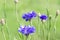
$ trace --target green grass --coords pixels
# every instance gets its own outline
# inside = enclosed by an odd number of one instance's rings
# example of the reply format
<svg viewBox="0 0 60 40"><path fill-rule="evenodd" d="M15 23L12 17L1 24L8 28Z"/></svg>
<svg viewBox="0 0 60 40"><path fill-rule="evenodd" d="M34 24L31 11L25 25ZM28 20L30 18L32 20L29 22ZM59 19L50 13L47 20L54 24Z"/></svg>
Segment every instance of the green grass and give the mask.
<svg viewBox="0 0 60 40"><path fill-rule="evenodd" d="M60 0L19 0L19 2L17 4L18 15L19 17L18 16L19 20L19 21L21 25L25 25L26 24L27 25L29 23L27 23L21 18L23 13L28 12L32 10L36 11L37 13L41 12L39 13L47 13L46 8L48 8L49 12L52 16L53 17L54 17L57 9L59 9L60 11ZM19 40L19 37L17 28L19 28L19 27L16 17L15 11L15 7L14 0L6 0L5 7L6 16L8 16L6 18L9 31L11 38L10 36L11 40L14 40L14 37L18 39ZM37 36L38 34L41 35L39 31L39 33L37 33L38 29L37 27L38 23L37 25L37 19L33 19L33 26L34 24L36 28L36 32L32 35L31 36L29 36L29 40L30 38L32 36L32 40L40 40L40 35L39 37ZM58 16L57 25L56 23L57 27L57 31L56 29L57 33L56 36L56 40L60 40L60 16ZM0 19L3 18L4 10L3 12L4 8L4 3L3 5L4 1L5 0L0 0ZM6 26L3 26L3 30L7 39L8 40L9 40L8 35L6 30ZM0 31L0 40L4 40L4 38L2 32ZM0 30L1 28L2 26L0 24ZM52 35L50 36L52 37ZM50 39L52 40L54 39ZM54 20L53 19L53 21L54 21ZM40 26L41 26L41 25L40 24ZM40 27L40 29L41 29L41 28ZM22 37L21 36L21 38L22 38ZM21 39L20 38L20 40L21 40Z"/></svg>

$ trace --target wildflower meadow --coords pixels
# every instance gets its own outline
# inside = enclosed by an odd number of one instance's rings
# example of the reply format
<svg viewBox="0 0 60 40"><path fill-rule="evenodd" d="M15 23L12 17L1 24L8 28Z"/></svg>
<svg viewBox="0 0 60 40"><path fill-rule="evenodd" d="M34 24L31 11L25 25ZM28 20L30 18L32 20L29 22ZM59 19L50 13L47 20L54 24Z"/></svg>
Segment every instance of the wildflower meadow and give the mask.
<svg viewBox="0 0 60 40"><path fill-rule="evenodd" d="M60 40L60 0L0 0L0 40Z"/></svg>

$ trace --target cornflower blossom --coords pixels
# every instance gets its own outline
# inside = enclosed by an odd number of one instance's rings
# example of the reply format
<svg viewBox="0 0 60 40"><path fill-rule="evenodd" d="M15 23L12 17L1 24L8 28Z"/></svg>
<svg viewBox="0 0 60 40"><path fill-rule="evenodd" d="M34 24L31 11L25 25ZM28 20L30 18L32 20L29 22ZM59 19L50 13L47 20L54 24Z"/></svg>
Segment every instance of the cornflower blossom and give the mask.
<svg viewBox="0 0 60 40"><path fill-rule="evenodd" d="M33 18L36 17L37 14L33 11L26 13L22 15L22 18L26 20L24 21L29 21Z"/></svg>
<svg viewBox="0 0 60 40"><path fill-rule="evenodd" d="M46 21L48 17L46 16L48 15L42 14L38 17L40 17L41 21Z"/></svg>
<svg viewBox="0 0 60 40"><path fill-rule="evenodd" d="M19 32L27 36L30 34L34 33L35 31L35 27L33 26L27 25L29 26L20 26L19 30L18 28L18 32Z"/></svg>

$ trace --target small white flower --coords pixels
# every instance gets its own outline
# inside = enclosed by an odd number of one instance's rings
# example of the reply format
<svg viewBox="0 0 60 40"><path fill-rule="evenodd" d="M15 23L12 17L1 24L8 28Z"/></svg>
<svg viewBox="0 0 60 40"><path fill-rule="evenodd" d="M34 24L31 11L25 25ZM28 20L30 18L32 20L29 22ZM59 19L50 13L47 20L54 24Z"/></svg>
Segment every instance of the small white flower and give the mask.
<svg viewBox="0 0 60 40"><path fill-rule="evenodd" d="M47 21L45 20L43 20L43 23Z"/></svg>
<svg viewBox="0 0 60 40"><path fill-rule="evenodd" d="M40 12L39 14L38 12L38 16L41 16Z"/></svg>

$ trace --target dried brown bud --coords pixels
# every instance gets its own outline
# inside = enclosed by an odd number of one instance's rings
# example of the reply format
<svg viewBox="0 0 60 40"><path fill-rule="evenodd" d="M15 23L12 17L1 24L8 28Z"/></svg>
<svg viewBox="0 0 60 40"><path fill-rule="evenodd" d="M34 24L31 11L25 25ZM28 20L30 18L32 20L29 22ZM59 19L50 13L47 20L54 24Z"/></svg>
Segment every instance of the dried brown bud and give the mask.
<svg viewBox="0 0 60 40"><path fill-rule="evenodd" d="M60 14L60 10L57 10L56 12L56 16L54 17L56 17Z"/></svg>
<svg viewBox="0 0 60 40"><path fill-rule="evenodd" d="M0 19L0 24L3 25L5 24L5 19L1 18L3 19Z"/></svg>
<svg viewBox="0 0 60 40"><path fill-rule="evenodd" d="M18 3L18 0L14 0L15 3Z"/></svg>
<svg viewBox="0 0 60 40"><path fill-rule="evenodd" d="M56 13L59 14L60 14L60 10L57 10Z"/></svg>

